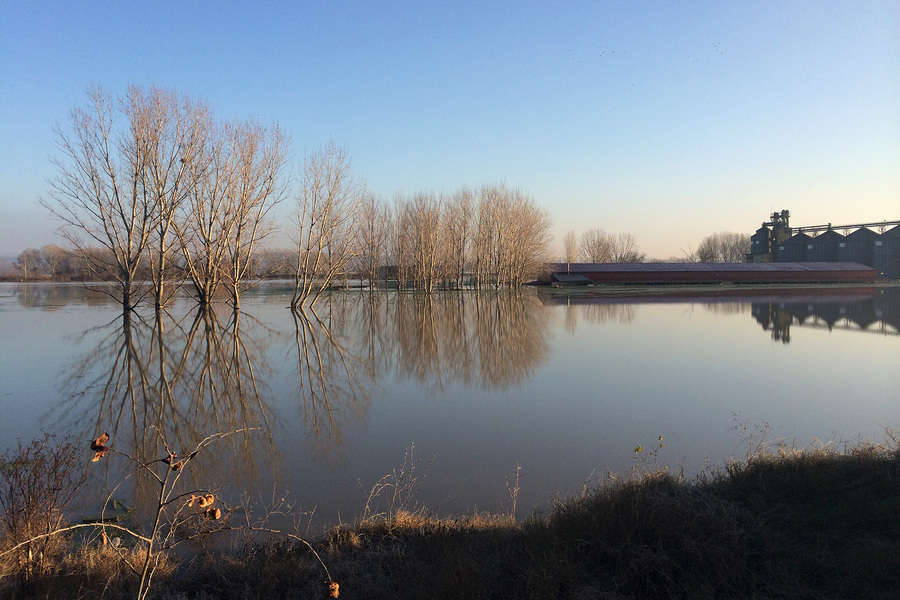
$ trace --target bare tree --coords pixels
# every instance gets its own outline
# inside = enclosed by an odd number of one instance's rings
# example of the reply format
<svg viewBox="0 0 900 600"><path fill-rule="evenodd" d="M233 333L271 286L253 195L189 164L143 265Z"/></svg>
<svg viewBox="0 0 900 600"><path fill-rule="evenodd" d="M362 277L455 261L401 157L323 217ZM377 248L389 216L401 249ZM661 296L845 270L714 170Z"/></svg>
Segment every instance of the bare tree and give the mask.
<svg viewBox="0 0 900 600"><path fill-rule="evenodd" d="M501 184L483 186L478 202L476 231L474 238L475 271L479 285L518 287L536 275L548 258L550 238L549 231L551 223L546 211L537 207L532 198L519 190Z"/></svg>
<svg viewBox="0 0 900 600"><path fill-rule="evenodd" d="M17 258L14 266L23 272L23 281L28 281L30 274L33 279L37 275L40 269L45 263L44 258L40 250L33 248L28 248L20 253Z"/></svg>
<svg viewBox="0 0 900 600"><path fill-rule="evenodd" d="M207 307L218 290L226 271L229 254L229 237L232 233L233 211L229 206L235 178L234 156L229 152L227 140L220 127L210 124L206 142L189 165L191 186L174 223L184 269L197 299L202 307Z"/></svg>
<svg viewBox="0 0 900 600"><path fill-rule="evenodd" d="M147 184L147 158L140 128L134 122L129 101L116 101L100 87L89 88L87 108L74 108L70 114L70 129L66 132L60 125L54 128L59 155L51 160L59 172L51 182L49 197L41 202L61 223L59 233L78 251L97 245L109 252L83 253L92 272L112 284L111 294L118 298L125 310L130 310L135 303L139 285L137 273L150 242L156 211L155 199ZM118 113L124 115L129 124L125 129L117 128L116 119Z"/></svg>
<svg viewBox="0 0 900 600"><path fill-rule="evenodd" d="M282 200L286 190L283 174L286 163L288 141L278 127L267 128L254 121L231 124L227 129L230 151L234 157L234 179L227 192L226 218L229 222L226 228L230 233L227 242L227 267L224 278L236 310L240 305L240 289L243 281L250 275L251 258L260 244L275 226L267 217L272 208Z"/></svg>
<svg viewBox="0 0 900 600"><path fill-rule="evenodd" d="M444 201L442 196L437 196L432 192L419 192L408 202L408 209L404 212L405 224L402 234L408 237L407 246L411 251L413 270L413 280L416 288L431 293L443 278L442 225L444 214Z"/></svg>
<svg viewBox="0 0 900 600"><path fill-rule="evenodd" d="M72 258L72 253L65 249L55 245L45 245L40 250L43 260L49 272L51 279L55 279L65 274L71 274L73 269Z"/></svg>
<svg viewBox="0 0 900 600"><path fill-rule="evenodd" d="M746 254L750 248L750 235L732 232L721 232L709 235L704 238L692 256L697 262L743 262Z"/></svg>
<svg viewBox="0 0 900 600"><path fill-rule="evenodd" d="M172 266L176 240L176 220L194 184L192 177L200 173L194 168L212 130L210 111L206 105L174 91L152 86L146 89L130 85L128 92L128 101L134 129L139 131L139 139L146 157L146 171L145 180L155 208L153 233L150 244L150 275L153 285L153 293L157 310L177 291L178 285L170 285L180 272Z"/></svg>
<svg viewBox="0 0 900 600"><path fill-rule="evenodd" d="M455 287L460 288L464 287L464 280L471 250L474 208L475 202L475 193L471 188L463 187L450 198L447 208L447 217L445 221L447 248L447 263L449 270L449 275L454 281Z"/></svg>
<svg viewBox="0 0 900 600"><path fill-rule="evenodd" d="M298 256L292 305L295 309L305 303L314 303L325 289L329 287L338 275L344 273L348 265L360 253L360 206L366 195L364 182L352 176L350 160L345 151L331 142L321 150L308 155L304 158L302 186L297 199L297 213L295 228Z"/></svg>
<svg viewBox="0 0 900 600"><path fill-rule="evenodd" d="M646 255L639 250L635 237L629 233L618 233L610 237L612 244L612 262L619 263L643 263L646 259Z"/></svg>
<svg viewBox="0 0 900 600"><path fill-rule="evenodd" d="M552 223L546 211L538 207L531 197L516 189L512 193L512 200L508 216L510 220L507 239L510 248L507 283L510 287L516 288L536 278L545 267L548 260L551 239L550 230Z"/></svg>
<svg viewBox="0 0 900 600"><path fill-rule="evenodd" d="M580 260L587 263L600 263L611 262L613 255L613 246L612 237L602 229L590 229L582 233L578 251Z"/></svg>
<svg viewBox="0 0 900 600"><path fill-rule="evenodd" d="M563 237L563 249L565 262L570 263L574 263L578 261L578 246L576 234L574 230L569 230Z"/></svg>
<svg viewBox="0 0 900 600"><path fill-rule="evenodd" d="M372 194L367 194L361 205L361 225L360 230L362 249L359 258L359 272L367 281L370 289L374 288L379 274L379 270L384 264L387 254L388 225L389 213L388 208Z"/></svg>
<svg viewBox="0 0 900 600"><path fill-rule="evenodd" d="M388 236L389 259L393 264L397 281L398 289L405 289L409 278L410 266L412 262L408 245L410 236L406 235L404 231L409 222L408 214L409 204L402 194L398 193L394 196L391 214L392 226L389 227Z"/></svg>

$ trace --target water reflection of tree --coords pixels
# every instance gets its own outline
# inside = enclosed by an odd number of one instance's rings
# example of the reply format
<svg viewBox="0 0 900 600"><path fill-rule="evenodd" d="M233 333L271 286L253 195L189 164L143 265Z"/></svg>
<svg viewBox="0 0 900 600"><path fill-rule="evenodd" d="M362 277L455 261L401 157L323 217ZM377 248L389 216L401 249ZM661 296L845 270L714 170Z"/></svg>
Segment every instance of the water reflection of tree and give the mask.
<svg viewBox="0 0 900 600"><path fill-rule="evenodd" d="M588 323L599 325L607 323L630 324L636 317L636 308L632 303L585 301L574 303L567 297L564 315L564 324L567 334L574 335L577 330L578 319L582 316Z"/></svg>
<svg viewBox="0 0 900 600"><path fill-rule="evenodd" d="M241 429L260 428L253 436L236 436L228 439L234 446L235 454L243 458L241 469L252 469L256 473L256 462L260 457L257 449L263 449L267 458L273 445L267 407L261 387L265 379L258 376L257 369L264 369L265 340L272 335L261 323L238 311L221 306L198 309L185 337L184 346L178 359L177 386L169 406L178 407L177 398L187 399L187 406L182 405L179 413L172 413L172 426L184 428L177 437L186 442L194 442L213 432L227 432ZM243 333L241 328L242 318L250 323L249 335ZM226 313L225 320L218 314L217 308Z"/></svg>
<svg viewBox="0 0 900 600"><path fill-rule="evenodd" d="M485 387L507 387L518 383L532 373L548 357L547 322L538 300L531 294L454 292L436 294L374 292L362 294L337 292L328 294L315 310L295 311L295 344L298 358L297 389L310 451L317 460L339 462L345 456L349 429L365 420L370 401L370 390L384 374L392 372L438 388L451 383L479 384Z"/></svg>
<svg viewBox="0 0 900 600"><path fill-rule="evenodd" d="M297 376L298 399L302 410L308 447L316 460L333 463L342 463L345 455L345 435L352 426L364 421L369 405L369 397L363 382L370 380L371 370L366 369L358 349L343 336L341 330L348 321L344 313L347 308L346 296L340 299L330 296L326 300L325 320L312 308L292 310L295 327L295 340L298 359Z"/></svg>
<svg viewBox="0 0 900 600"><path fill-rule="evenodd" d="M176 450L190 447L212 433L259 427L252 436L232 436L230 453L222 444L218 445L216 455L198 456L196 466L188 475L193 479L202 475L204 485L229 479L234 472L256 474L255 464L262 456L268 461L274 453L267 417L268 411L256 372L264 347L259 324L251 321L244 332L240 313L229 310L230 318L224 320L211 309L178 318L162 310L149 317L129 311L106 325L85 332L85 337L99 340L81 359L72 364L65 375L67 398L50 417L63 423L64 430L88 440L100 433L109 432L114 446L145 462L164 456L159 442L164 438ZM136 502L142 505L149 491L148 482L138 479L132 491ZM122 474L108 473L113 482Z"/></svg>
<svg viewBox="0 0 900 600"><path fill-rule="evenodd" d="M497 295L482 298L476 304L478 317L475 326L481 382L484 387L505 387L516 384L530 375L547 358L549 351L547 340L547 324L536 297L509 294L505 296Z"/></svg>
<svg viewBox="0 0 900 600"><path fill-rule="evenodd" d="M615 323L620 324L629 324L633 322L636 317L636 306L631 303L623 303L619 304L591 304L583 305L582 310L583 315L586 321L593 324Z"/></svg>
<svg viewBox="0 0 900 600"><path fill-rule="evenodd" d="M436 295L412 294L395 294L385 301L386 309L374 304L366 319L374 323L381 317L388 323L393 322L394 334L385 338L395 342L394 347L386 347L381 340L366 338L369 345L380 350L377 354L384 367L391 362L399 375L413 378L420 383L440 388L449 383L478 384L486 388L513 386L532 373L546 358L549 352L547 337L548 322L537 298L532 295L513 292L493 293L449 292ZM378 331L377 324L371 330Z"/></svg>
<svg viewBox="0 0 900 600"><path fill-rule="evenodd" d="M711 313L719 315L732 315L745 314L750 311L750 304L745 301L741 302L738 301L734 302L710 302L703 305Z"/></svg>
<svg viewBox="0 0 900 600"><path fill-rule="evenodd" d="M91 306L103 306L109 304L109 297L96 291L88 289L80 285L50 284L26 284L9 288L20 305L30 308L40 308L51 312L72 303L76 303Z"/></svg>

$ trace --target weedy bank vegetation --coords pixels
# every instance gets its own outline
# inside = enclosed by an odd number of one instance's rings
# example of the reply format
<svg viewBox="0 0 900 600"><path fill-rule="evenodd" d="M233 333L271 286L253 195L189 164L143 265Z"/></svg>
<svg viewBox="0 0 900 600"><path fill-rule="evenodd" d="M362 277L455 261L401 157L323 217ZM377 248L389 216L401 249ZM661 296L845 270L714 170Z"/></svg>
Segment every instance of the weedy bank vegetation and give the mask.
<svg viewBox="0 0 900 600"><path fill-rule="evenodd" d="M888 429L883 442L821 443L802 449L767 444L763 428L750 437L747 455L688 479L659 463L662 438L653 449L635 448L635 467L631 473L608 476L575 496L557 500L548 514L515 519L518 479L507 483L513 508L506 514L473 514L450 519L436 517L413 502L417 479L411 451L402 467L381 480L355 523L334 528L313 542L285 535L248 538L235 550L203 550L185 556L143 543L115 547L96 536L75 536L64 524L65 497L51 508L45 503L15 505L34 519L36 528L21 530L9 513L17 492L11 485L39 466L31 445L5 457L3 471L2 597L10 598L126 598L141 596L171 599L256 598L261 599L340 598L755 598L895 598L900 585L900 450L896 434ZM191 494L159 497L185 519L192 514L184 508ZM134 565L145 565L152 553L156 571L150 589ZM174 458L159 473L166 482L159 489L171 490ZM22 544L21 535L33 537L45 531L67 532ZM189 536L215 536L215 527L193 528ZM78 470L62 467L78 486ZM49 456L58 450L36 442ZM49 478L44 485L56 485L62 480Z"/></svg>

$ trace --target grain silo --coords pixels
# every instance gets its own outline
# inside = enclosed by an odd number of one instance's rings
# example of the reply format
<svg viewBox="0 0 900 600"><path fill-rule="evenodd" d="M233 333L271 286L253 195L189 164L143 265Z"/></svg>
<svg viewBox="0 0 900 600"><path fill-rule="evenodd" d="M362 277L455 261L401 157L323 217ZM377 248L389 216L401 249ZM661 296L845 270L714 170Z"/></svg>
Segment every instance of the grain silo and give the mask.
<svg viewBox="0 0 900 600"><path fill-rule="evenodd" d="M808 247L812 239L809 235L801 232L791 237L778 245L778 262L807 262Z"/></svg>
<svg viewBox="0 0 900 600"><path fill-rule="evenodd" d="M879 234L864 226L845 237L843 241L839 242L838 259L840 261L856 262L869 266L874 266L874 252L876 240L880 237Z"/></svg>
<svg viewBox="0 0 900 600"><path fill-rule="evenodd" d="M840 243L844 242L845 237L832 229L830 229L811 239L808 245L807 256L807 260L811 262L836 262L839 260L838 256Z"/></svg>
<svg viewBox="0 0 900 600"><path fill-rule="evenodd" d="M880 235L874 242L874 250L873 255L874 265L880 276L893 279L900 278L900 225L898 225Z"/></svg>

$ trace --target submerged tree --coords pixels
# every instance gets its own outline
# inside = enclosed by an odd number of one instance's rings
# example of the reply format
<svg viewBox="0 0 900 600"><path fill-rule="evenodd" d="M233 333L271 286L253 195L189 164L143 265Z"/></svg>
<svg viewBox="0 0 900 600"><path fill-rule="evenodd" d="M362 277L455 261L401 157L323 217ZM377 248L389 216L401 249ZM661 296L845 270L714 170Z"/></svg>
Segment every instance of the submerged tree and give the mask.
<svg viewBox="0 0 900 600"><path fill-rule="evenodd" d="M314 303L324 290L328 289L338 276L346 276L349 265L361 253L361 209L367 196L364 182L352 174L350 159L344 150L332 142L319 151L307 155L304 160L301 188L298 194L295 229L297 256L294 291L291 304L295 308L307 302Z"/></svg>
<svg viewBox="0 0 900 600"><path fill-rule="evenodd" d="M210 110L207 106L175 91L153 86L147 89L131 86L128 91L129 113L146 157L146 172L143 177L154 205L153 230L149 247L149 264L156 308L160 308L179 286L170 284L180 281L179 271L174 268L176 241L176 221L194 183L193 177L199 174L195 166L212 131Z"/></svg>
<svg viewBox="0 0 900 600"><path fill-rule="evenodd" d="M52 159L58 173L51 183L50 196L41 202L62 223L58 231L76 250L83 251L99 247L107 252L84 252L88 267L98 277L112 284L113 293L126 311L133 307L139 287L138 270L149 246L157 212L156 199L148 185L146 142L135 117L133 105L126 100L116 100L100 87L93 87L88 92L88 102L86 108L76 108L71 111L69 130L55 126L56 142L60 155ZM122 115L127 122L125 127L118 126L116 119Z"/></svg>
<svg viewBox="0 0 900 600"><path fill-rule="evenodd" d="M367 194L361 205L361 223L360 232L362 248L358 260L358 270L361 276L367 280L370 289L374 288L379 275L379 270L384 265L387 257L388 224L390 216L388 208L373 195Z"/></svg>
<svg viewBox="0 0 900 600"><path fill-rule="evenodd" d="M469 268L473 229L473 219L476 197L475 190L464 186L450 197L448 201L446 224L446 246L448 254L447 267L448 271L447 275L453 280L453 287L464 288L465 277Z"/></svg>
<svg viewBox="0 0 900 600"><path fill-rule="evenodd" d="M175 91L153 86L147 88L131 85L123 97L114 99L100 87L89 89L89 106L72 110L70 128L55 127L60 156L52 159L58 170L50 195L43 203L62 223L59 231L83 259L95 278L113 283L112 291L127 310L134 306L143 280L150 279L157 308L162 306L186 274L200 303L206 306L222 283L226 284L236 307L239 303L240 282L250 274L251 257L272 227L266 216L284 193L283 173L288 142L277 127L267 128L252 120L222 125L214 122L209 107Z"/></svg>
<svg viewBox="0 0 900 600"><path fill-rule="evenodd" d="M268 217L271 209L283 199L286 187L283 175L286 163L288 140L277 126L268 129L254 120L241 123L234 123L227 128L230 152L234 155L234 178L228 194L227 209L231 233L228 237L225 279L235 309L240 307L240 290L242 283L255 274L250 271L253 256L263 241L274 229L274 224Z"/></svg>
<svg viewBox="0 0 900 600"><path fill-rule="evenodd" d="M551 220L545 210L539 207L529 195L516 188L511 189L502 184L482 186L478 202L473 252L475 273L479 286L503 287L518 287L537 277L549 258Z"/></svg>
<svg viewBox="0 0 900 600"><path fill-rule="evenodd" d="M443 278L445 273L444 266L446 257L442 245L445 238L443 229L445 214L443 198L431 192L419 192L410 199L405 201L400 217L400 229L399 234L405 238L403 246L408 249L411 265L412 279L416 289L431 293Z"/></svg>
<svg viewBox="0 0 900 600"><path fill-rule="evenodd" d="M210 133L206 143L190 165L192 182L175 226L183 267L197 301L204 307L210 304L221 283L226 267L230 231L229 206L229 189L234 183L234 172L233 157L229 152L220 128L216 127L216 131Z"/></svg>

